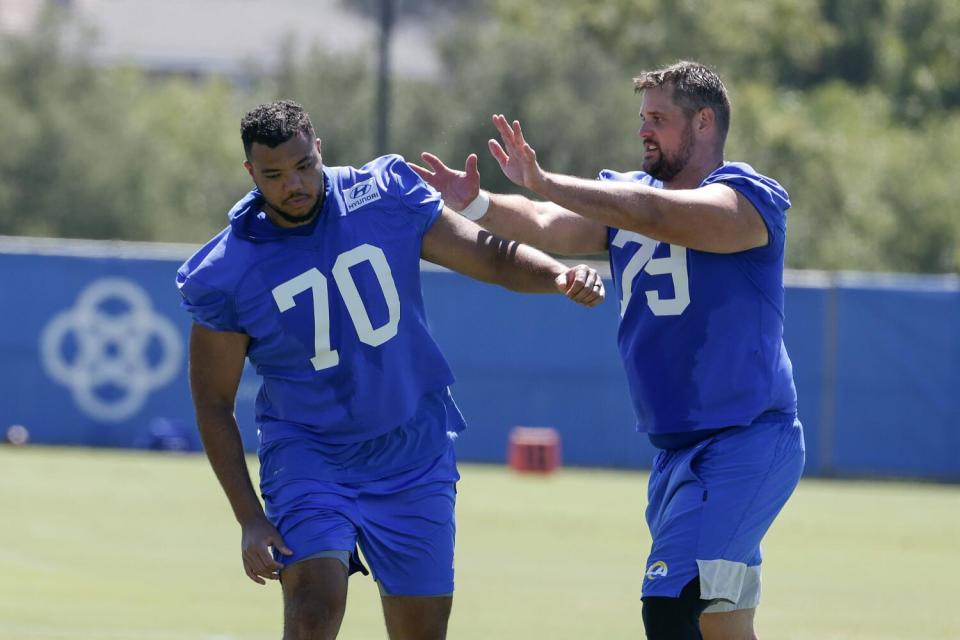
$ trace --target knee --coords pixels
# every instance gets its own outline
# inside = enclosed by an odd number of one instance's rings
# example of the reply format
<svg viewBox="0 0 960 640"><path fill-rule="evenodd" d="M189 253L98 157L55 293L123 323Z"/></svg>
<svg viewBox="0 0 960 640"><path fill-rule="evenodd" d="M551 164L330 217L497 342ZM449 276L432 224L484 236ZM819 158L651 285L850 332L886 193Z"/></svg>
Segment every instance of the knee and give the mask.
<svg viewBox="0 0 960 640"><path fill-rule="evenodd" d="M447 625L451 610L452 596L423 597L412 596L383 596L382 603L389 637L422 640L443 640L447 634Z"/></svg>
<svg viewBox="0 0 960 640"><path fill-rule="evenodd" d="M339 560L325 557L305 560L287 567L280 575L284 599L284 640L323 640L336 638L345 611L347 588L347 570Z"/></svg>
<svg viewBox="0 0 960 640"><path fill-rule="evenodd" d="M317 598L295 597L287 599L284 615L284 640L323 640L336 638L345 610L345 603L329 596Z"/></svg>
<svg viewBox="0 0 960 640"><path fill-rule="evenodd" d="M315 589L301 588L292 591L285 597L284 616L284 640L323 640L336 638L345 612L346 599L345 594L333 589Z"/></svg>

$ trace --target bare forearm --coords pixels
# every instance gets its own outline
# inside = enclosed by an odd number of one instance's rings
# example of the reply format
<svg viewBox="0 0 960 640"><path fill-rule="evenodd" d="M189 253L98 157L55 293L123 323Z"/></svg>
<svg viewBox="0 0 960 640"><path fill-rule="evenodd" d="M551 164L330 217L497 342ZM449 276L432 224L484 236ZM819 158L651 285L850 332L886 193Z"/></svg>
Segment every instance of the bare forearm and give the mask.
<svg viewBox="0 0 960 640"><path fill-rule="evenodd" d="M263 513L261 505L253 487L247 467L242 442L236 421L232 413L223 409L213 409L205 410L198 408L197 414L200 433L208 459L229 501L237 521L243 523Z"/></svg>
<svg viewBox="0 0 960 640"><path fill-rule="evenodd" d="M531 247L512 240L506 240L491 234L483 233L478 239L484 250L492 254L492 259L488 262L489 268L480 278L499 285L514 291L534 293L557 293L555 278L568 269L555 259Z"/></svg>
<svg viewBox="0 0 960 640"><path fill-rule="evenodd" d="M533 187L536 193L564 208L609 227L630 230L655 237L660 228L663 217L662 199L666 196L661 191L631 183L601 182L553 173L545 172L542 180Z"/></svg>
<svg viewBox="0 0 960 640"><path fill-rule="evenodd" d="M588 306L594 306L603 300L603 288L595 270L584 265L568 268L548 255L514 240L506 240L494 235L445 207L441 214L423 237L421 257L425 259L481 281L497 284L515 291L536 293L559 292L574 302Z"/></svg>
<svg viewBox="0 0 960 640"><path fill-rule="evenodd" d="M547 250L554 250L549 245L549 236L543 233L544 229L544 221L540 213L540 204L520 195L490 194L490 205L485 215L476 222L496 235L506 238L510 238L535 247Z"/></svg>
<svg viewBox="0 0 960 640"><path fill-rule="evenodd" d="M522 196L490 194L489 207L486 214L478 220L479 224L499 236L514 239L534 247L556 254L570 256L596 254L606 251L607 231L602 224L579 215L552 202L536 202Z"/></svg>

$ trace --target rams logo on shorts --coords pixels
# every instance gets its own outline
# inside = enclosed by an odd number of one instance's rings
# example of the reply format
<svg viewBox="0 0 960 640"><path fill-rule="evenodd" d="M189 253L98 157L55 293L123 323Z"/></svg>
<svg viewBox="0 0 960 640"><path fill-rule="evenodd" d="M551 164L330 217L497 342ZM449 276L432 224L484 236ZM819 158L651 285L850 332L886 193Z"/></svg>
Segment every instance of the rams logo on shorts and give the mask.
<svg viewBox="0 0 960 640"><path fill-rule="evenodd" d="M652 580L658 577L665 577L668 573L668 565L663 561L656 561L649 566L646 572L646 578Z"/></svg>

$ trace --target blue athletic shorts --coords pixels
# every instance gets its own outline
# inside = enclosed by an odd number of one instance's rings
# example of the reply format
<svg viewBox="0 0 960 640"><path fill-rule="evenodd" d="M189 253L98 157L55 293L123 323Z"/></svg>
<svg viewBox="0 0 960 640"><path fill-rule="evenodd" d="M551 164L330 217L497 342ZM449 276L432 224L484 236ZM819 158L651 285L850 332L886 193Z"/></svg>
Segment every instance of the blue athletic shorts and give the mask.
<svg viewBox="0 0 960 640"><path fill-rule="evenodd" d="M702 599L715 601L706 610L712 612L757 607L760 594L761 540L799 482L805 459L802 426L799 421L760 423L728 429L685 449L659 451L649 479L649 499L646 517L653 541L643 583L643 596L677 597L685 585L699 575Z"/></svg>
<svg viewBox="0 0 960 640"><path fill-rule="evenodd" d="M324 556L348 558L351 572L363 569L356 552L359 547L384 595L434 596L451 594L454 590L453 559L454 555L456 482L459 478L452 443L438 456L419 466L381 478L352 482L340 482L316 478L316 467L326 463L298 438L273 441L261 454L261 490L268 517L279 531L288 547L294 552L292 556L274 555L285 566L310 557Z"/></svg>

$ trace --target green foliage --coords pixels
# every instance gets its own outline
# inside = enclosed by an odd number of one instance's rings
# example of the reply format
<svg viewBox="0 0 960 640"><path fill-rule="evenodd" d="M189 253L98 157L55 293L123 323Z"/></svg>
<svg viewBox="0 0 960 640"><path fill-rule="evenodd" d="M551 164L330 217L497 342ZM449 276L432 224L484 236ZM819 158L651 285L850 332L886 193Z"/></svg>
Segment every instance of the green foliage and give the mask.
<svg viewBox="0 0 960 640"><path fill-rule="evenodd" d="M632 165L636 160L635 130L638 104L630 80L596 48L589 43L558 48L551 46L550 34L538 34L516 39L511 33L489 25L480 28L466 27L452 35L442 52L450 70L442 91L419 93L419 104L409 106L421 121L435 124L430 129L398 126L398 148L415 157L423 150L431 150L453 165L461 165L468 152L480 155L480 169L485 186L495 190L516 190L503 176L487 148L487 140L496 135L489 118L497 112L521 120L528 136L535 143L539 158L547 165L572 173L595 176L599 170L611 164ZM597 141L603 141L603 153L598 153Z"/></svg>
<svg viewBox="0 0 960 640"><path fill-rule="evenodd" d="M960 270L960 228L954 176L960 163L960 4L949 0L784 0L678 1L668 5L652 0L555 0L547 4L520 0L402 0L397 20L423 20L441 11L441 79L395 77L392 90L391 149L414 161L426 149L459 167L468 153L478 153L484 186L496 191L514 191L486 149L493 112L519 119L545 168L592 178L601 168L632 170L639 164L637 99L630 79L640 71L683 59L698 59L715 67L726 80L734 107L727 159L746 161L785 184L792 196L788 266L802 268L947 272ZM252 69L243 87L223 80L152 77L134 68L98 68L89 57L91 38L52 12L28 37L0 36L0 141L0 233L201 242L225 224L224 212L248 188L237 128L241 114L258 103L280 97L297 99L311 111L328 165L358 165L375 155L376 77L372 54L339 59L316 49L300 60L288 44L279 72ZM380 4L369 0L345 2L368 17Z"/></svg>
<svg viewBox="0 0 960 640"><path fill-rule="evenodd" d="M787 92L759 84L747 85L735 93L737 122L728 149L729 157L744 158L758 168L778 178L791 193L794 205L790 212L788 263L799 268L948 272L958 270L957 249L960 245L960 222L956 214L955 194L951 194L949 163L960 161L958 131L959 113L921 128L897 126L891 103L879 90L858 90L842 83L834 83L806 92Z"/></svg>
<svg viewBox="0 0 960 640"><path fill-rule="evenodd" d="M374 152L375 108L375 72L359 57L341 58L326 56L315 48L305 61L287 57L277 75L262 77L258 93L258 100L251 100L249 105L284 98L296 100L308 110L318 137L322 139L322 152L325 163L333 165L358 165L370 160Z"/></svg>
<svg viewBox="0 0 960 640"><path fill-rule="evenodd" d="M680 0L666 5L655 0L604 0L586 3L575 0L557 0L551 3L530 3L523 0L498 0L497 9L504 22L520 32L540 31L546 26L563 42L593 42L634 73L646 68L659 67L681 59L695 59L715 64L723 75L734 73L745 80L750 78L773 82L788 80L809 72L815 67L822 52L837 36L819 12L815 3L792 0L770 0L761 3L750 0L729 0L721 3L696 0Z"/></svg>
<svg viewBox="0 0 960 640"><path fill-rule="evenodd" d="M697 59L714 65L730 81L758 80L786 88L807 88L838 80L860 87L876 87L890 94L899 115L916 122L933 111L960 107L960 74L956 74L956 62L960 53L960 4L949 0L822 0L818 2L803 0L728 0L722 3L703 0L678 0L667 5L655 0L555 0L550 3L531 3L524 0L495 0L496 13L501 22L522 33L552 33L558 42L593 41L630 69L658 67L680 59Z"/></svg>
<svg viewBox="0 0 960 640"><path fill-rule="evenodd" d="M242 182L232 122L238 122L239 115L228 120L222 116L235 111L233 89L221 82L191 83L184 80L149 81L141 72L125 68L97 69L88 58L61 48L60 21L54 17L41 23L40 32L29 38L6 40L0 70L0 86L15 89L2 91L0 119L16 125L0 128L0 233L99 238L185 240L194 238L196 228L207 234L224 225L223 213Z"/></svg>
<svg viewBox="0 0 960 640"><path fill-rule="evenodd" d="M820 2L731 0L723 3L683 0L665 6L652 0L557 0L548 5L517 0L496 0L498 36L506 41L532 43L544 36L568 51L598 50L593 58L575 52L581 84L611 71L625 82L640 70L659 67L679 59L697 59L712 65L724 77L733 101L733 121L727 159L746 161L782 182L792 194L788 266L802 268L947 272L960 270L960 220L956 198L949 189L951 167L960 166L956 121L960 116L956 61L960 52L960 4L943 0L868 0L856 3L828 0ZM584 142L583 155L612 168L632 168L622 134L607 129L605 136L598 129ZM595 100L588 90L577 108L599 123L620 118L609 101L619 99L611 94ZM551 145L546 137L530 136L541 159L552 170L588 175L595 173L562 154L548 157L539 151ZM516 109L523 114L564 80L554 71L541 89L519 93ZM509 73L514 60L489 72ZM465 64L452 74L457 77L470 67ZM493 50L512 51L509 45L499 44ZM597 57L606 61L605 68L594 65ZM487 60L492 68L499 60L493 55Z"/></svg>
<svg viewBox="0 0 960 640"><path fill-rule="evenodd" d="M898 115L915 124L943 110L960 108L960 76L956 71L956 62L960 53L960 4L947 0L867 0L855 3L842 0L823 0L823 14L842 36L823 56L821 71L814 79L818 81L837 78L858 86L875 86L888 94Z"/></svg>

